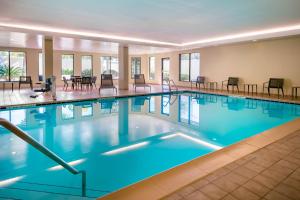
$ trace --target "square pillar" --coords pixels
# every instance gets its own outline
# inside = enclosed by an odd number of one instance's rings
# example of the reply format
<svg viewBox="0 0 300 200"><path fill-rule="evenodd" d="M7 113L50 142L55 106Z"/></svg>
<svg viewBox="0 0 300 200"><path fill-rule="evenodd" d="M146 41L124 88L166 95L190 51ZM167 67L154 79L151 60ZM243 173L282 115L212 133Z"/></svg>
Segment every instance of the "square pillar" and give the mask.
<svg viewBox="0 0 300 200"><path fill-rule="evenodd" d="M121 90L128 90L128 61L129 57L128 50L128 46L126 46L119 44L118 54L119 62L119 73L118 88Z"/></svg>
<svg viewBox="0 0 300 200"><path fill-rule="evenodd" d="M49 77L54 75L53 64L53 39L50 37L44 37L43 40L43 47L42 51L43 57L43 69L44 75L43 73L44 80Z"/></svg>

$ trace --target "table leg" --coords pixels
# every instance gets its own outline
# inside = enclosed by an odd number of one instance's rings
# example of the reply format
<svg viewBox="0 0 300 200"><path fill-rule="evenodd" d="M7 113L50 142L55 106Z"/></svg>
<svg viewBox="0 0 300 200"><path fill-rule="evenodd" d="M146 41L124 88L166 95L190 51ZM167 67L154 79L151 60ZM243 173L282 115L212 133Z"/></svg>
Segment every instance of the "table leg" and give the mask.
<svg viewBox="0 0 300 200"><path fill-rule="evenodd" d="M256 85L255 84L256 90L256 96L258 94L257 91L258 86Z"/></svg>
<svg viewBox="0 0 300 200"><path fill-rule="evenodd" d="M248 85L248 94L249 96L250 85Z"/></svg>
<svg viewBox="0 0 300 200"><path fill-rule="evenodd" d="M295 97L297 100L297 92L298 88L295 88L296 92L295 90Z"/></svg>
<svg viewBox="0 0 300 200"><path fill-rule="evenodd" d="M12 89L12 93L14 89L14 85L12 81L12 87L11 85Z"/></svg>

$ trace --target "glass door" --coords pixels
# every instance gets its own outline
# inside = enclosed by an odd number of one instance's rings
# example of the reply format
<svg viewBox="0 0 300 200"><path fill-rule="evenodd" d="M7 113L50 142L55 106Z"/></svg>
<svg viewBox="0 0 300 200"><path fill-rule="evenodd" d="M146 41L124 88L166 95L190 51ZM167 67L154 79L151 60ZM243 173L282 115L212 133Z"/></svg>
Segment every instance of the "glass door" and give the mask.
<svg viewBox="0 0 300 200"><path fill-rule="evenodd" d="M168 58L162 58L162 84L164 84L164 80L169 80L170 66L170 59Z"/></svg>

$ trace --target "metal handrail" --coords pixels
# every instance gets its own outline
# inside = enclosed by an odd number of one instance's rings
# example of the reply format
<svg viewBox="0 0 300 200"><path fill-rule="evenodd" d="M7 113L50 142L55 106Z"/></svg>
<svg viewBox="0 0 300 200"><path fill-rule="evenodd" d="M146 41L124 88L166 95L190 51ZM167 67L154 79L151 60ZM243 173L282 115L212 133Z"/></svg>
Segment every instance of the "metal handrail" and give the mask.
<svg viewBox="0 0 300 200"><path fill-rule="evenodd" d="M53 152L38 142L32 137L16 126L7 120L3 118L0 118L0 125L2 126L13 133L20 138L31 145L39 151L51 159L56 162L71 173L75 175L80 174L82 174L82 196L85 197L86 195L86 171L82 170L80 171L74 168Z"/></svg>
<svg viewBox="0 0 300 200"><path fill-rule="evenodd" d="M173 79L172 78L169 82L170 86L169 85L170 89L171 92L171 83L172 81L174 88L175 86L176 91L178 91L178 88Z"/></svg>

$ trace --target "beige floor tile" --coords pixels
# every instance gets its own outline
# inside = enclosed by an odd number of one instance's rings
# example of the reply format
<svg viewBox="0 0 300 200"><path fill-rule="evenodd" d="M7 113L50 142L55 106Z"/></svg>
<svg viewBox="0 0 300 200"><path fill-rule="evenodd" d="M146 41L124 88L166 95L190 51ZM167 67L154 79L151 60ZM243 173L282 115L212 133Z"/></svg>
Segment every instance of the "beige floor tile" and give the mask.
<svg viewBox="0 0 300 200"><path fill-rule="evenodd" d="M192 186L190 185L188 186L187 186L179 190L177 193L178 194L181 196L185 197L192 193L193 192L197 190Z"/></svg>
<svg viewBox="0 0 300 200"><path fill-rule="evenodd" d="M290 177L299 181L300 181L300 168L299 168L291 174Z"/></svg>
<svg viewBox="0 0 300 200"><path fill-rule="evenodd" d="M298 168L298 165L294 163L284 160L280 160L280 161L275 164L275 165L279 165L285 168L288 168L294 170Z"/></svg>
<svg viewBox="0 0 300 200"><path fill-rule="evenodd" d="M257 200L261 198L257 195L251 192L245 188L243 187L239 187L238 189L234 190L231 194L236 198L240 200Z"/></svg>
<svg viewBox="0 0 300 200"><path fill-rule="evenodd" d="M295 189L300 190L300 180L297 180L290 177L289 177L283 181L283 183L289 186L294 188Z"/></svg>
<svg viewBox="0 0 300 200"><path fill-rule="evenodd" d="M230 194L226 195L222 200L237 200L237 198L236 198Z"/></svg>
<svg viewBox="0 0 300 200"><path fill-rule="evenodd" d="M203 178L199 180L194 182L194 183L191 184L194 188L199 189L208 184L209 182L209 181Z"/></svg>
<svg viewBox="0 0 300 200"><path fill-rule="evenodd" d="M258 173L243 166L242 166L240 167L239 167L234 170L236 173L249 179L252 178L258 174Z"/></svg>
<svg viewBox="0 0 300 200"><path fill-rule="evenodd" d="M215 185L213 184L209 184L200 189L200 191L211 199L216 200L221 199L228 193L226 192Z"/></svg>
<svg viewBox="0 0 300 200"><path fill-rule="evenodd" d="M269 168L265 170L260 174L262 175L273 179L279 182L280 182L285 179L288 175L289 174L282 173L276 170Z"/></svg>
<svg viewBox="0 0 300 200"><path fill-rule="evenodd" d="M233 172L230 173L224 176L225 179L230 180L235 183L239 185L241 185L247 182L249 179L244 177L245 176L242 176L238 174L233 171Z"/></svg>
<svg viewBox="0 0 300 200"><path fill-rule="evenodd" d="M165 198L162 199L165 200L181 200L184 198L179 195L175 193L171 195Z"/></svg>
<svg viewBox="0 0 300 200"><path fill-rule="evenodd" d="M221 168L212 173L205 177L206 179L207 180L211 182L211 181L216 180L216 179L225 175L229 173L230 171L229 169L222 167L224 168Z"/></svg>
<svg viewBox="0 0 300 200"><path fill-rule="evenodd" d="M273 189L279 182L279 181L273 179L259 174L259 175L253 178L253 180L269 188L269 189Z"/></svg>
<svg viewBox="0 0 300 200"><path fill-rule="evenodd" d="M274 190L290 198L295 200L299 200L300 198L300 191L295 189L292 187L288 185L284 184L279 184Z"/></svg>
<svg viewBox="0 0 300 200"><path fill-rule="evenodd" d="M244 187L255 194L261 197L262 197L267 194L270 190L270 189L265 186L258 183L252 180L249 181L245 184L242 186Z"/></svg>
<svg viewBox="0 0 300 200"><path fill-rule="evenodd" d="M245 167L258 173L259 173L266 169L266 168L251 161L247 163L243 166Z"/></svg>
<svg viewBox="0 0 300 200"><path fill-rule="evenodd" d="M286 196L283 195L275 191L271 191L271 192L267 194L264 198L268 200L292 200Z"/></svg>
<svg viewBox="0 0 300 200"><path fill-rule="evenodd" d="M185 198L185 200L211 200L211 199L201 192L200 191L196 191L192 193Z"/></svg>
<svg viewBox="0 0 300 200"><path fill-rule="evenodd" d="M236 183L231 181L232 180L225 178L227 177L222 177L218 179L214 181L213 180L213 184L217 185L218 187L227 192L231 192L239 187L239 184Z"/></svg>

